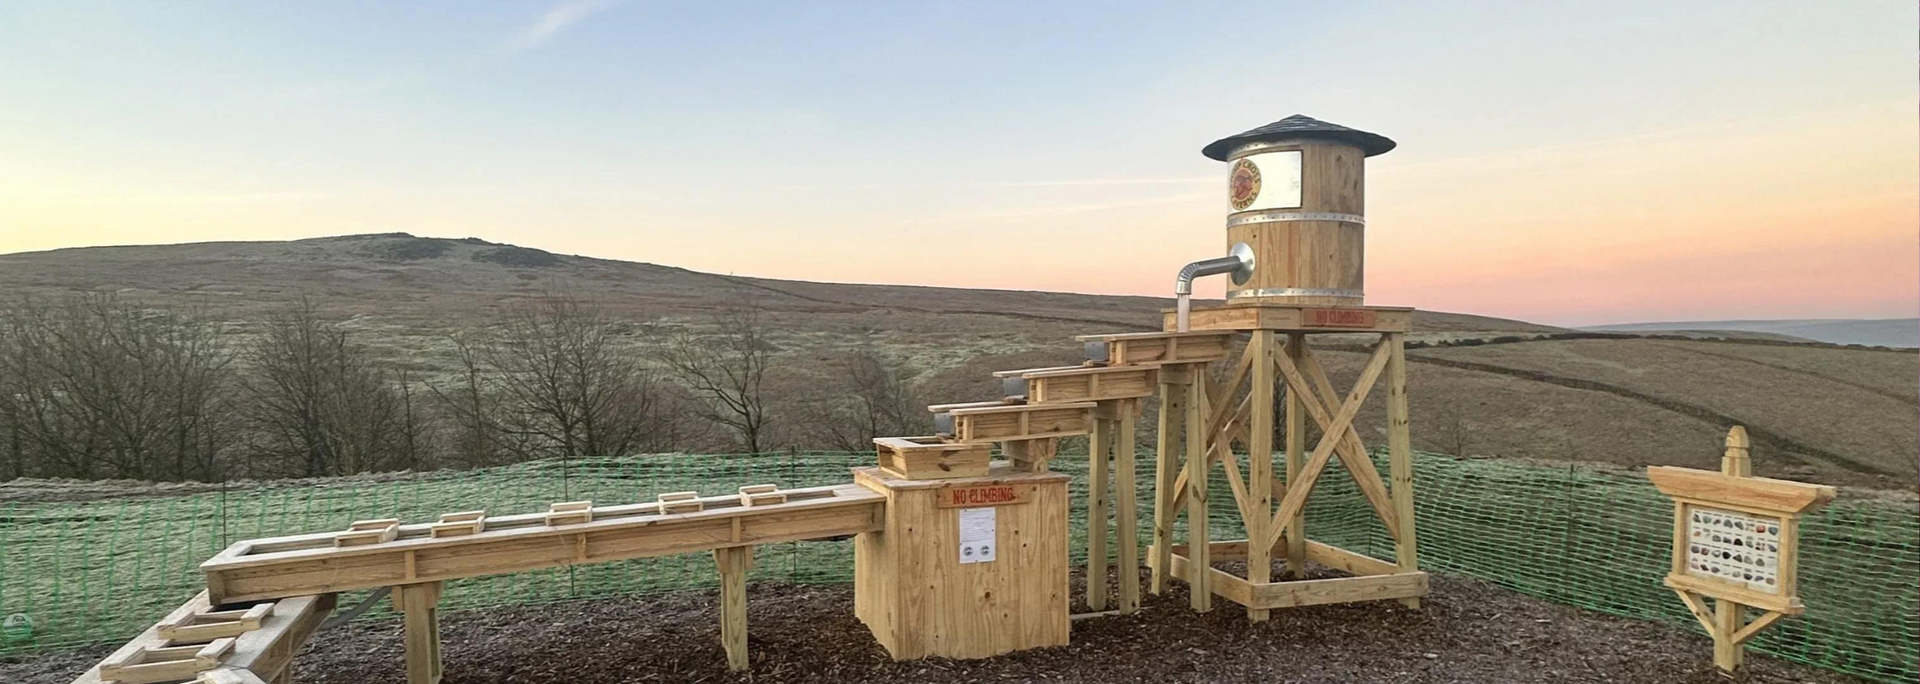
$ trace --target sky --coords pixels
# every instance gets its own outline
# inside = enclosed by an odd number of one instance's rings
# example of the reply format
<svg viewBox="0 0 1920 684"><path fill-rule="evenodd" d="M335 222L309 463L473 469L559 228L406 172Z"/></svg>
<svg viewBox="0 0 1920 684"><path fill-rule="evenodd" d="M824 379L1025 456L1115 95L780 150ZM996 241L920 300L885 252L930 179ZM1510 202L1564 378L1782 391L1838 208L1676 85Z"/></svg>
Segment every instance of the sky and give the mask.
<svg viewBox="0 0 1920 684"><path fill-rule="evenodd" d="M1367 303L1475 313L1566 325L1701 319L1914 317L1920 305L1920 9L1905 1L1581 2L679 2L651 1L215 3L14 0L0 5L0 253L101 245L285 239L372 232L479 238L563 252L762 277L1167 296L1180 265L1225 252L1226 166L1198 154L1206 142L1297 113L1389 136L1400 148L1367 161Z"/></svg>

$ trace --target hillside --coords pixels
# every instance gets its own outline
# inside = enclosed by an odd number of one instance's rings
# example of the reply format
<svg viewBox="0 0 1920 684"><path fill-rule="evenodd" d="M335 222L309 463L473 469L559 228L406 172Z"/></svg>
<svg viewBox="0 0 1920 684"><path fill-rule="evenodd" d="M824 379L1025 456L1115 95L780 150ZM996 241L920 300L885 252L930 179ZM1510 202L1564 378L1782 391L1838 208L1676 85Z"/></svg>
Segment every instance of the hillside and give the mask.
<svg viewBox="0 0 1920 684"><path fill-rule="evenodd" d="M1076 334L1154 329L1166 299L1017 291L820 283L722 276L666 266L564 255L476 240L383 234L290 241L89 248L0 255L0 292L41 297L75 291L112 291L157 305L200 307L218 319L251 322L304 296L345 317L388 355L429 376L451 367L446 334L483 324L504 307L550 288L569 288L634 321L696 322L709 311L748 296L766 311L786 365L806 374L824 373L828 352L858 343L877 343L916 371L916 383L929 402L978 399L994 393L991 370L1077 362ZM1744 422L1756 437L1760 473L1887 488L1911 488L1920 446L1920 355L1758 339L1533 339L1572 331L1506 319L1421 311L1414 339L1428 346L1410 351L1416 445L1429 450L1529 459L1711 466L1727 423ZM1328 351L1329 369L1343 385L1362 359L1356 351ZM1383 425L1377 398L1361 418L1371 432Z"/></svg>
<svg viewBox="0 0 1920 684"><path fill-rule="evenodd" d="M1584 330L1626 332L1696 332L1746 334L1777 339L1807 340L1837 344L1849 344L1903 348L1920 347L1920 319L1913 318L1895 319L1813 319L1668 322L1623 324L1585 327Z"/></svg>

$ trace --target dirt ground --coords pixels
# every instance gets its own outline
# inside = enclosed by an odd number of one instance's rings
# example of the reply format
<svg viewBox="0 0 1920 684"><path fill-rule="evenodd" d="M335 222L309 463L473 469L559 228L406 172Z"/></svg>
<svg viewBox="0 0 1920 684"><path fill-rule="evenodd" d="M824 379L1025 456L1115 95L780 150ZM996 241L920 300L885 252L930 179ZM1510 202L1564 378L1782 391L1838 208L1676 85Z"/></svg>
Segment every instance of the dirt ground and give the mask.
<svg viewBox="0 0 1920 684"><path fill-rule="evenodd" d="M460 612L442 616L446 684L561 684L782 682L852 684L864 682L1087 682L1485 683L1504 682L1577 683L1728 684L1710 665L1711 645L1705 637L1656 624L1611 617L1539 601L1473 581L1435 576L1432 594L1419 612L1387 602L1277 610L1266 624L1248 623L1242 608L1221 600L1204 616L1189 611L1184 587L1177 586L1164 597L1147 596L1140 614L1091 618L1073 624L1072 645L973 661L892 662L853 615L852 587L755 584L749 590L751 672L729 674L717 641L717 593L709 592ZM296 664L302 684L361 684L404 681L398 621L359 622L319 634ZM113 648L0 661L0 681L45 684L67 683ZM1861 680L1749 653L1747 672L1737 681L1756 683L1841 683Z"/></svg>

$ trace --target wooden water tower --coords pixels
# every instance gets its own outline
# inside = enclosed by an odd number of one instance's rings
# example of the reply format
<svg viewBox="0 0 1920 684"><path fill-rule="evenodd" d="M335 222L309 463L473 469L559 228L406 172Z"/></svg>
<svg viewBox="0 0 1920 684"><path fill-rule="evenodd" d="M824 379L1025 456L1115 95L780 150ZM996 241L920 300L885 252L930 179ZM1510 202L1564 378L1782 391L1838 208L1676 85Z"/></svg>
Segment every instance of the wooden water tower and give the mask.
<svg viewBox="0 0 1920 684"><path fill-rule="evenodd" d="M1153 550L1149 557L1156 594L1173 578L1188 581L1195 610L1209 610L1215 594L1244 605L1253 620L1265 619L1272 608L1392 598L1416 607L1429 586L1417 563L1404 339L1412 324L1412 308L1364 306L1364 159L1393 149L1396 143L1384 137L1301 116L1294 116L1208 144L1202 154L1228 163L1227 255L1189 263L1176 278L1177 308L1166 313L1163 335L1171 340L1228 332L1248 334L1245 350L1227 373L1209 372L1208 363L1165 362L1159 374L1161 400ZM1394 559L1378 559L1310 540L1304 512L1308 497L1336 459L1394 542ZM1328 333L1374 333L1379 336L1350 391L1339 393L1308 343L1309 336ZM1367 434L1354 421L1377 382L1385 381L1389 478L1383 479L1361 439ZM1241 541L1209 540L1209 481L1216 466L1225 470L1236 513L1249 537ZM1213 275L1232 275L1225 304L1189 308L1193 279ZM1345 573L1346 577L1305 579L1308 562ZM1221 560L1245 560L1244 578L1211 566ZM1188 519L1186 544L1173 544L1176 519L1184 512ZM1275 433L1285 434L1284 465L1275 468ZM1287 581L1272 581L1271 561L1284 558ZM1317 427L1318 443L1308 444L1308 420Z"/></svg>
<svg viewBox="0 0 1920 684"><path fill-rule="evenodd" d="M1227 245L1248 244L1257 263L1249 279L1228 286L1227 297L1232 302L1264 302L1306 305L1356 306L1363 303L1365 230L1364 211L1364 158L1393 150L1395 142L1377 135L1297 115L1217 141L1203 148L1204 156L1229 163Z"/></svg>

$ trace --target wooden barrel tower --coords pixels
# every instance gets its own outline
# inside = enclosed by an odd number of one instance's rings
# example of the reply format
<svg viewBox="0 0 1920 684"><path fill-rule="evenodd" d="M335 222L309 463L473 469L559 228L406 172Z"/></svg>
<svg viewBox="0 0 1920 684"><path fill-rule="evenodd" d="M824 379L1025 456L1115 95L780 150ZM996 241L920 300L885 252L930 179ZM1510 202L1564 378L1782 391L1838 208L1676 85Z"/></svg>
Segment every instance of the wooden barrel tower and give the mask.
<svg viewBox="0 0 1920 684"><path fill-rule="evenodd" d="M1227 245L1243 243L1252 247L1256 265L1247 281L1229 285L1227 296L1231 302L1260 302L1354 307L1363 303L1365 230L1364 211L1364 158L1392 150L1396 144L1385 137L1297 115L1216 141L1202 149L1205 156L1229 163L1229 214L1226 219Z"/></svg>

